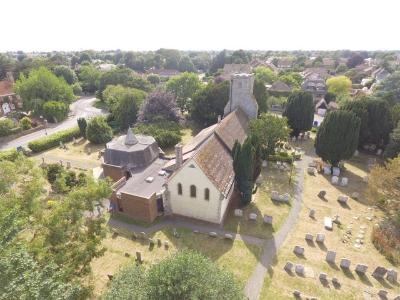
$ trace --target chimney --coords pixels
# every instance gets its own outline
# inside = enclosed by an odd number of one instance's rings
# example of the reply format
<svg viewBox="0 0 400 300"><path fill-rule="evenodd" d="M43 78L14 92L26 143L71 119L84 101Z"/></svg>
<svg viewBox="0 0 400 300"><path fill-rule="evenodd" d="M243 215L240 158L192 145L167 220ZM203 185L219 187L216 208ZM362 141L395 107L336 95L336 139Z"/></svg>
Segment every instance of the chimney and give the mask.
<svg viewBox="0 0 400 300"><path fill-rule="evenodd" d="M220 123L221 121L221 115L218 115L218 118L217 123Z"/></svg>
<svg viewBox="0 0 400 300"><path fill-rule="evenodd" d="M177 169L181 167L183 163L183 147L180 143L175 146L175 156L176 161L175 165L175 169Z"/></svg>

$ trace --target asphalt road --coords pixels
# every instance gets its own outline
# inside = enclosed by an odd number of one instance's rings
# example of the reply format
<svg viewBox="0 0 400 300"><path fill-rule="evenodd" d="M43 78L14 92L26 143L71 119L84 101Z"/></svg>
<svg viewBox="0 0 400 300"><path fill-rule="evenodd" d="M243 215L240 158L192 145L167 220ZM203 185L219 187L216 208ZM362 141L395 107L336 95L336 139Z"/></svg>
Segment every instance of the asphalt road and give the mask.
<svg viewBox="0 0 400 300"><path fill-rule="evenodd" d="M4 149L15 148L19 146L26 146L30 141L46 136L46 130L48 135L61 131L72 127L77 126L77 119L81 117L90 118L99 115L105 114L105 112L100 109L96 108L92 106L97 99L93 97L83 97L78 100L70 105L70 112L68 118L64 121L60 123L54 124L49 123L46 129L35 132L32 133L2 144L0 144L0 149Z"/></svg>

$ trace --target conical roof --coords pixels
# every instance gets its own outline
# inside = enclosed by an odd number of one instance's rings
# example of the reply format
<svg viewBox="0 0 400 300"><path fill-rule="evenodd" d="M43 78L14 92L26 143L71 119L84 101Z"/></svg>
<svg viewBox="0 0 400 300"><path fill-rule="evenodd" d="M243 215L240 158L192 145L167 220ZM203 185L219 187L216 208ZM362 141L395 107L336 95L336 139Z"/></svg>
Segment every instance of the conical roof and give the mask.
<svg viewBox="0 0 400 300"><path fill-rule="evenodd" d="M134 145L138 143L138 141L133 132L131 128L129 127L127 131L127 133L125 139L125 145Z"/></svg>

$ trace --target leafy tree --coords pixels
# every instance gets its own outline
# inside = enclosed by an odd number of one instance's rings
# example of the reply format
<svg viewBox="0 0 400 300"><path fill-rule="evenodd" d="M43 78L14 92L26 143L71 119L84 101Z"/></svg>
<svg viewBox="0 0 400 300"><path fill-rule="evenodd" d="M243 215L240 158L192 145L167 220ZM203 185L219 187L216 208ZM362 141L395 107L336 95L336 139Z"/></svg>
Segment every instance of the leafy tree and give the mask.
<svg viewBox="0 0 400 300"><path fill-rule="evenodd" d="M86 62L90 63L92 60L90 53L86 52L82 52L80 55L78 63L79 62L81 64L85 62Z"/></svg>
<svg viewBox="0 0 400 300"><path fill-rule="evenodd" d="M254 186L254 164L248 162L253 162L255 157L255 150L252 144L251 138L247 137L242 146L238 141L236 141L232 150L233 162L233 166L235 174L235 180L236 186L240 193L241 197L242 204L245 205L249 204L251 202Z"/></svg>
<svg viewBox="0 0 400 300"><path fill-rule="evenodd" d="M152 122L161 120L172 121L177 121L180 119L179 108L178 108L174 94L166 91L160 90L156 90L156 91L148 95L139 112L138 119L139 122Z"/></svg>
<svg viewBox="0 0 400 300"><path fill-rule="evenodd" d="M395 126L400 122L400 103L396 103L398 104L393 105L390 110L391 112L392 121Z"/></svg>
<svg viewBox="0 0 400 300"><path fill-rule="evenodd" d="M299 73L295 72L284 72L284 73L279 75L279 80L284 82L290 86L294 87L295 88L300 88L303 78Z"/></svg>
<svg viewBox="0 0 400 300"><path fill-rule="evenodd" d="M81 136L85 138L86 136L86 134L87 122L85 118L82 117L77 119L77 123L81 134Z"/></svg>
<svg viewBox="0 0 400 300"><path fill-rule="evenodd" d="M276 74L270 69L269 68L260 66L254 69L255 79L260 81L264 83L265 84L272 84L277 78Z"/></svg>
<svg viewBox="0 0 400 300"><path fill-rule="evenodd" d="M380 97L388 101L392 104L400 102L400 71L396 71L380 83L377 87L376 96Z"/></svg>
<svg viewBox="0 0 400 300"><path fill-rule="evenodd" d="M272 114L262 113L257 120L251 120L250 125L250 134L253 136L257 136L260 142L263 152L263 157L266 158L270 155L273 155L275 152L276 144L280 141L285 141L289 137L290 131L286 118L282 118Z"/></svg>
<svg viewBox="0 0 400 300"><path fill-rule="evenodd" d="M88 123L86 131L86 137L91 143L96 144L104 144L108 142L112 139L113 135L113 133L111 127L109 126L104 118L99 116L100 117L95 117L91 119Z"/></svg>
<svg viewBox="0 0 400 300"><path fill-rule="evenodd" d="M59 65L54 67L53 72L57 77L61 77L70 85L71 85L77 81L77 77L75 73L72 69L67 66L63 65Z"/></svg>
<svg viewBox="0 0 400 300"><path fill-rule="evenodd" d="M3 118L5 119L0 119L0 137L2 136L6 136L11 134L13 128L15 127L13 121L7 118Z"/></svg>
<svg viewBox="0 0 400 300"><path fill-rule="evenodd" d="M253 94L258 104L258 109L259 113L266 112L268 111L268 102L267 104L268 98L268 94L264 83L261 81L257 79L255 79L253 89Z"/></svg>
<svg viewBox="0 0 400 300"><path fill-rule="evenodd" d="M193 63L189 56L182 56L179 61L178 70L182 72L194 72L195 70L194 64Z"/></svg>
<svg viewBox="0 0 400 300"><path fill-rule="evenodd" d="M226 50L222 50L221 52L216 55L213 59L211 64L210 71L212 73L214 73L219 69L223 68L228 59Z"/></svg>
<svg viewBox="0 0 400 300"><path fill-rule="evenodd" d="M8 56L4 54L0 54L0 80L2 80L6 77L7 73L8 72L12 71L13 67L13 62Z"/></svg>
<svg viewBox="0 0 400 300"><path fill-rule="evenodd" d="M98 89L99 81L101 74L101 73L95 66L91 65L86 65L88 66L83 66L79 68L78 72L78 76L82 89L85 93L93 93Z"/></svg>
<svg viewBox="0 0 400 300"><path fill-rule="evenodd" d="M31 110L40 111L42 104L47 101L61 101L68 104L74 99L73 89L66 83L64 79L60 79L47 69L43 67L36 70L32 70L27 78L22 74L15 84L14 89L20 95L23 100L24 109Z"/></svg>
<svg viewBox="0 0 400 300"><path fill-rule="evenodd" d="M32 122L30 118L28 117L24 117L20 120L20 124L23 130L27 130L31 128L32 128Z"/></svg>
<svg viewBox="0 0 400 300"><path fill-rule="evenodd" d="M338 77L333 77L329 78L326 82L328 90L328 92L335 94L337 96L345 96L349 95L352 84L351 80L348 77L344 76L336 76Z"/></svg>
<svg viewBox="0 0 400 300"><path fill-rule="evenodd" d="M283 116L287 117L289 126L292 130L292 135L297 137L302 131L307 131L311 129L314 118L314 108L312 95L308 92L300 91L295 91L289 96L285 110L283 113Z"/></svg>
<svg viewBox="0 0 400 300"><path fill-rule="evenodd" d="M357 53L355 53L348 59L347 63L346 63L348 68L354 68L364 62L364 57Z"/></svg>
<svg viewBox="0 0 400 300"><path fill-rule="evenodd" d="M67 118L69 110L69 108L65 103L57 101L49 101L43 104L43 116L50 122L59 122Z"/></svg>
<svg viewBox="0 0 400 300"><path fill-rule="evenodd" d="M358 146L358 139L361 121L356 115L351 112L339 110L331 112L326 116L318 130L315 143L316 154L321 157L324 161L328 162L333 166L337 166L341 160L345 160L351 158Z"/></svg>
<svg viewBox="0 0 400 300"><path fill-rule="evenodd" d="M245 51L241 49L233 52L230 59L232 64L246 64L250 62L252 57L250 52Z"/></svg>
<svg viewBox="0 0 400 300"><path fill-rule="evenodd" d="M337 66L336 71L336 73L343 73L347 71L348 69L347 65L342 63L341 63Z"/></svg>
<svg viewBox="0 0 400 300"><path fill-rule="evenodd" d="M147 79L151 84L156 85L160 83L161 81L160 76L156 74L151 74L147 76Z"/></svg>
<svg viewBox="0 0 400 300"><path fill-rule="evenodd" d="M103 97L105 101L108 105L110 109L111 114L113 118L119 125L120 129L125 129L133 125L136 121L138 112L140 107L144 101L146 97L146 93L140 90L132 88L128 88L120 86L115 86L109 85L103 93Z"/></svg>
<svg viewBox="0 0 400 300"><path fill-rule="evenodd" d="M75 83L71 85L71 86L73 90L73 92L75 96L79 96L81 95L83 91L81 85L80 86L79 82L75 82Z"/></svg>
<svg viewBox="0 0 400 300"><path fill-rule="evenodd" d="M389 135L393 128L393 127L389 105L386 101L379 99L372 99L367 100L368 120L368 128L369 130L368 141L379 146L386 145L389 139Z"/></svg>
<svg viewBox="0 0 400 300"><path fill-rule="evenodd" d="M400 154L400 121L397 126L390 135L390 139L388 144L384 152L384 157L387 159L392 159L396 157Z"/></svg>
<svg viewBox="0 0 400 300"><path fill-rule="evenodd" d="M345 104L341 106L341 109L352 112L353 113L360 119L361 123L360 122L359 141L359 145L360 147L365 144L367 143L369 135L369 127L368 123L369 115L367 107L367 100L364 98L360 98L353 101L348 101L344 103Z"/></svg>
<svg viewBox="0 0 400 300"><path fill-rule="evenodd" d="M181 111L186 111L189 109L191 100L196 92L199 91L202 85L198 77L195 73L190 73L186 72L179 75L175 76L168 80L166 87L167 90L175 95L177 104Z"/></svg>
<svg viewBox="0 0 400 300"><path fill-rule="evenodd" d="M121 85L126 87L130 85L133 79L134 73L133 71L127 68L117 68L112 70L102 73L100 77L99 84L99 91L102 92L105 90L108 85Z"/></svg>
<svg viewBox="0 0 400 300"><path fill-rule="evenodd" d="M175 122L169 121L158 120L149 124L144 124L142 123L135 125L134 131L137 133L154 137L158 145L163 149L172 148L181 141L182 137L181 129L180 125Z"/></svg>
<svg viewBox="0 0 400 300"><path fill-rule="evenodd" d="M229 99L229 92L230 86L229 81L225 81L218 84L210 83L195 94L192 100L190 111L191 118L199 125L205 127L210 125L216 122L219 115L223 116L225 106Z"/></svg>

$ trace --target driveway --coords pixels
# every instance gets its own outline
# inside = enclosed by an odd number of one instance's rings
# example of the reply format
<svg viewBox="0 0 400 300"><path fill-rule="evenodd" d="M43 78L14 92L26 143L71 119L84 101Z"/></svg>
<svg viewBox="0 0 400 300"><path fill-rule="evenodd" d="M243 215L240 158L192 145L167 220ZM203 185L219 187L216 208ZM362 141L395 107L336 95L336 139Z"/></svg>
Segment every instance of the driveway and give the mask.
<svg viewBox="0 0 400 300"><path fill-rule="evenodd" d="M81 117L90 118L99 115L103 115L106 113L100 109L93 107L93 103L97 100L93 97L83 97L78 100L70 105L70 112L68 118L64 121L60 123L54 124L48 124L47 129L40 130L24 136L18 138L0 145L0 149L15 148L19 146L26 146L29 142L42 137L46 136L46 130L48 135L76 126L77 126L77 119Z"/></svg>

